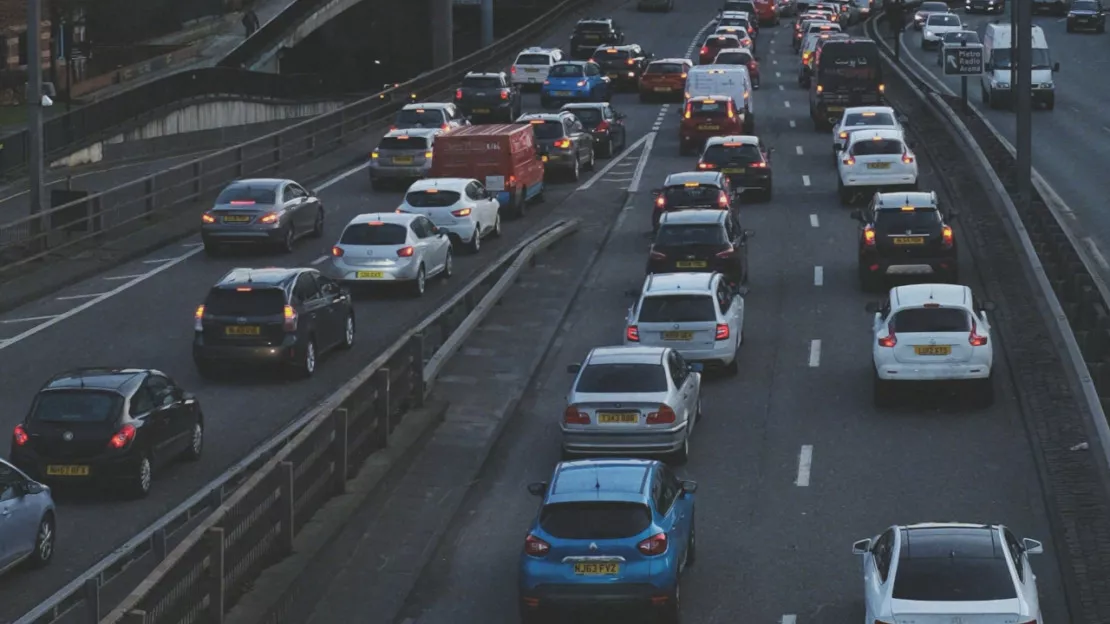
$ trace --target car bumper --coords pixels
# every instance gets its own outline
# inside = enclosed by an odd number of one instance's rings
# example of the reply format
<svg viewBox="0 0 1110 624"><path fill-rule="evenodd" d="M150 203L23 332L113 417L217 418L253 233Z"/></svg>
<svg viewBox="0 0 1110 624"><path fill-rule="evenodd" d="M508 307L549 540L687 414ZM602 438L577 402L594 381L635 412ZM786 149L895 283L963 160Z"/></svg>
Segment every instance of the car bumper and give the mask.
<svg viewBox="0 0 1110 624"><path fill-rule="evenodd" d="M381 165L372 163L369 169L369 175L371 179L424 179L428 174L431 167L430 163L425 165L407 166L403 166Z"/></svg>
<svg viewBox="0 0 1110 624"><path fill-rule="evenodd" d="M478 226L478 222L471 216L458 219L449 224L435 224L438 228L446 233L453 243L469 243L473 239L475 230Z"/></svg>
<svg viewBox="0 0 1110 624"><path fill-rule="evenodd" d="M683 95L683 88L680 86L661 84L646 84L642 82L639 85L639 92L644 95L666 96L677 95Z"/></svg>
<svg viewBox="0 0 1110 624"><path fill-rule="evenodd" d="M733 128L723 125L718 129L714 130L697 130L699 129L688 130L684 128L680 130L680 141L687 143L703 143L713 137L743 134L743 130L744 120L743 116L739 116L739 125Z"/></svg>
<svg viewBox="0 0 1110 624"><path fill-rule="evenodd" d="M650 342L646 341L638 342L624 342L629 346L659 346L672 347L685 359L690 362L696 362L712 366L727 366L733 362L736 356L735 340L718 341L712 348L693 348L681 347L665 341Z"/></svg>
<svg viewBox="0 0 1110 624"><path fill-rule="evenodd" d="M1074 30L1097 30L1104 26L1104 21L1091 19L1092 20L1081 21L1078 19L1069 19L1067 23Z"/></svg>
<svg viewBox="0 0 1110 624"><path fill-rule="evenodd" d="M547 78L547 74L545 73L537 72L533 73L525 71L520 71L510 77L511 83L515 85L542 85Z"/></svg>
<svg viewBox="0 0 1110 624"><path fill-rule="evenodd" d="M589 91L585 89L576 89L572 90L562 89L550 89L544 88L541 92L541 98L553 101L571 101L589 99Z"/></svg>
<svg viewBox="0 0 1110 624"><path fill-rule="evenodd" d="M842 177L842 182L845 187L855 188L856 187L898 187L903 188L917 184L917 175L913 173L854 173L846 176Z"/></svg>
<svg viewBox="0 0 1110 624"><path fill-rule="evenodd" d="M990 377L991 371L991 361L983 362L956 364L913 364L893 363L877 365L876 370L879 378L885 381L905 381L909 382L926 381L956 381L986 379Z"/></svg>
<svg viewBox="0 0 1110 624"><path fill-rule="evenodd" d="M615 83L623 85L627 85L634 84L638 85L640 77L639 73L635 71L626 71L603 69L602 71Z"/></svg>
<svg viewBox="0 0 1110 624"><path fill-rule="evenodd" d="M862 259L861 263L874 274L894 277L902 276L941 275L955 271L958 267L958 261L953 253L953 257L927 258L907 258L898 262L891 262L880 259Z"/></svg>
<svg viewBox="0 0 1110 624"><path fill-rule="evenodd" d="M222 244L229 243L244 243L248 244L259 243L276 243L283 240L285 233L283 225L277 224L264 228L246 228L228 227L217 225L203 226L201 231L202 239L206 244L213 242Z"/></svg>
<svg viewBox="0 0 1110 624"><path fill-rule="evenodd" d="M416 279L419 268L419 263L411 260L408 262L389 265L360 265L344 262L339 258L333 258L331 263L327 268L327 274L335 280L348 284L366 284L410 281Z"/></svg>
<svg viewBox="0 0 1110 624"><path fill-rule="evenodd" d="M544 165L548 168L565 169L573 169L575 163L576 155L573 150L552 150L554 151L545 152L542 154L548 158Z"/></svg>
<svg viewBox="0 0 1110 624"><path fill-rule="evenodd" d="M56 485L60 486L107 482L133 477L136 473L138 459L133 453L125 451L118 455L105 455L81 458L59 458L47 457L30 450L13 451L10 461L33 479L48 485ZM73 466L83 466L88 468L88 474L80 476L57 476L47 475L47 467L52 465Z"/></svg>
<svg viewBox="0 0 1110 624"><path fill-rule="evenodd" d="M194 337L193 348L193 358L195 363L200 364L242 363L281 364L299 360L299 347L295 335L287 335L279 345L240 346L232 345L207 345L202 336Z"/></svg>
<svg viewBox="0 0 1110 624"><path fill-rule="evenodd" d="M597 616L599 611L642 611L648 615L667 605L673 592L672 587L661 587L651 583L626 582L622 583L559 583L541 584L520 591L521 605L524 612L569 614L587 611L591 616Z"/></svg>
<svg viewBox="0 0 1110 624"><path fill-rule="evenodd" d="M772 176L771 172L764 169L759 173L727 174L726 175L731 187L736 190L769 190L772 185Z"/></svg>
<svg viewBox="0 0 1110 624"><path fill-rule="evenodd" d="M510 114L513 112L513 103L510 101L496 101L498 102L460 104L459 109L464 115L471 116L494 116Z"/></svg>
<svg viewBox="0 0 1110 624"><path fill-rule="evenodd" d="M988 13L995 12L1002 13L1004 10L1004 5L1001 3L994 4L978 3L969 3L965 5L965 11L970 12L980 12Z"/></svg>
<svg viewBox="0 0 1110 624"><path fill-rule="evenodd" d="M650 454L667 454L682 448L686 434L686 422L671 429L644 431L640 430L617 433L606 431L590 431L562 428L562 445L565 452L572 454L595 455Z"/></svg>
<svg viewBox="0 0 1110 624"><path fill-rule="evenodd" d="M739 262L720 259L714 259L706 262L706 267L677 268L674 261L664 260L649 260L646 269L646 274L659 274L693 272L715 272L722 273L729 282L736 283L740 279L742 270Z"/></svg>

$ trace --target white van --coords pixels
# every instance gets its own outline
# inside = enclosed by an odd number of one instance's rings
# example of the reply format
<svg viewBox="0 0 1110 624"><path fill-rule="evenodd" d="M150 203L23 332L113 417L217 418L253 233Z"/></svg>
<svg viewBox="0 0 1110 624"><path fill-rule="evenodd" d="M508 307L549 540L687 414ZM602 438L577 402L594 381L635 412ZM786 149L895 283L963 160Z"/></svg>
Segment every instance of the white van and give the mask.
<svg viewBox="0 0 1110 624"><path fill-rule="evenodd" d="M1013 76L1011 70L1016 60L1011 58L1011 25L1007 23L988 23L983 36L984 72L981 76L981 98L983 103L995 108L1011 105L1012 101ZM1059 63L1052 63L1044 32L1040 26L1033 25L1032 30L1032 73L1031 77L1033 105L1042 104L1049 110L1054 109L1055 95L1053 73L1059 71Z"/></svg>
<svg viewBox="0 0 1110 624"><path fill-rule="evenodd" d="M738 107L744 109L745 134L754 134L755 114L752 82L747 67L740 65L700 65L691 68L688 72L685 89L685 100L698 97L717 96L731 96ZM685 101L683 106L677 110L681 113L685 110Z"/></svg>

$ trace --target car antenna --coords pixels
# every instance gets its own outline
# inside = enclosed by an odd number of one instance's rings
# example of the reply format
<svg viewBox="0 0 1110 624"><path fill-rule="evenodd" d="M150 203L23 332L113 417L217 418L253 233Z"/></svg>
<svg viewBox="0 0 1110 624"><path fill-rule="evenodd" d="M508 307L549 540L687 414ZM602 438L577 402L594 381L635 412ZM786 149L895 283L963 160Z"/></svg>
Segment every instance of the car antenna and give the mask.
<svg viewBox="0 0 1110 624"><path fill-rule="evenodd" d="M253 275L252 270L248 269L248 277L247 282L249 283L253 283Z"/></svg>
<svg viewBox="0 0 1110 624"><path fill-rule="evenodd" d="M600 491L601 487L598 477L596 469L595 472L595 489Z"/></svg>

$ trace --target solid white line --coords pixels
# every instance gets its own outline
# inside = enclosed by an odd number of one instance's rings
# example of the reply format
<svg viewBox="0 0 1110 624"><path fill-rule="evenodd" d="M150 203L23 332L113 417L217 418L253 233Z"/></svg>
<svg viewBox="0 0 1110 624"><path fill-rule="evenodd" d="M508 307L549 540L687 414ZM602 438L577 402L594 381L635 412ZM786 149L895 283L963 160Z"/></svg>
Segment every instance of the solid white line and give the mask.
<svg viewBox="0 0 1110 624"><path fill-rule="evenodd" d="M817 368L820 364L821 348L821 339L815 339L811 341L809 353L809 367Z"/></svg>
<svg viewBox="0 0 1110 624"><path fill-rule="evenodd" d="M604 167L593 175L583 184L578 187L575 192L587 190L593 186L596 182L620 162L634 152L638 147L646 142L651 134L642 137L631 145L624 149L622 153L612 160Z"/></svg>
<svg viewBox="0 0 1110 624"><path fill-rule="evenodd" d="M803 147L801 146L796 146L796 154L799 155L803 155Z"/></svg>
<svg viewBox="0 0 1110 624"><path fill-rule="evenodd" d="M103 279L109 281L117 281L131 279L138 277L144 274L135 274L131 275L127 275L115 276L104 277Z"/></svg>
<svg viewBox="0 0 1110 624"><path fill-rule="evenodd" d="M787 614L782 616L780 624L797 624L797 616L793 614Z"/></svg>
<svg viewBox="0 0 1110 624"><path fill-rule="evenodd" d="M318 185L314 189L316 192L321 191L343 180L352 175L369 167L370 163L367 162L336 176Z"/></svg>
<svg viewBox="0 0 1110 624"><path fill-rule="evenodd" d="M633 193L638 192L641 180L651 152L656 134L654 131L645 136L646 142L643 148L637 167L633 173L633 177L629 185L628 192Z"/></svg>
<svg viewBox="0 0 1110 624"><path fill-rule="evenodd" d="M175 259L173 258L161 258L157 259L145 260L142 262L145 264L159 264L167 262Z"/></svg>
<svg viewBox="0 0 1110 624"><path fill-rule="evenodd" d="M1087 246L1101 267L1105 270L1110 270L1110 264L1099 249L1096 242L1090 237L1087 237L1082 240Z"/></svg>
<svg viewBox="0 0 1110 624"><path fill-rule="evenodd" d="M815 228L819 227L819 219L817 214L811 214L810 217L810 222L811 226Z"/></svg>
<svg viewBox="0 0 1110 624"><path fill-rule="evenodd" d="M323 255L313 260L310 264L315 266L316 265L320 264L326 261L329 257L328 255Z"/></svg>
<svg viewBox="0 0 1110 624"><path fill-rule="evenodd" d="M195 243L185 243L181 245L182 247L189 248L200 247L204 245L204 243L202 242L197 242Z"/></svg>
<svg viewBox="0 0 1110 624"><path fill-rule="evenodd" d="M56 300L61 301L84 299L98 297L100 297L108 293L90 293L92 294L87 294L71 295L67 296L57 297Z"/></svg>
<svg viewBox="0 0 1110 624"><path fill-rule="evenodd" d="M796 127L796 123L795 120L789 120L789 126L793 128L794 127Z"/></svg>
<svg viewBox="0 0 1110 624"><path fill-rule="evenodd" d="M823 286L823 266L814 266L814 286Z"/></svg>
<svg viewBox="0 0 1110 624"><path fill-rule="evenodd" d="M28 317L12 319L0 320L0 323L5 324L11 324L47 320L55 317L57 315L46 315L44 316L40 316Z"/></svg>
<svg viewBox="0 0 1110 624"><path fill-rule="evenodd" d="M784 101L783 104L785 108L790 108L791 106L790 102L788 101Z"/></svg>
<svg viewBox="0 0 1110 624"><path fill-rule="evenodd" d="M803 185L807 187L811 186L811 181L809 176L807 175L802 175L802 177Z"/></svg>
<svg viewBox="0 0 1110 624"><path fill-rule="evenodd" d="M799 455L797 478L794 484L799 487L808 487L810 483L810 478L812 465L813 445L802 445Z"/></svg>

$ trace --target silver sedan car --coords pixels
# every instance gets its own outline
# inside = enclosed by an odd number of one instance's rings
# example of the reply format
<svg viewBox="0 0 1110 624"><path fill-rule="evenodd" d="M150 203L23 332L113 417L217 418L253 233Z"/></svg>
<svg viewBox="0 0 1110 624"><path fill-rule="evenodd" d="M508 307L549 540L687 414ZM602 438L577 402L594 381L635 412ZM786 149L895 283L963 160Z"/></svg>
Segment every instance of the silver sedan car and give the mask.
<svg viewBox="0 0 1110 624"><path fill-rule="evenodd" d="M404 213L369 213L356 216L348 223L331 253L331 262L326 269L329 276L347 285L373 285L395 283L409 284L413 294L418 297L424 294L427 279L438 275L448 279L453 272L453 255L451 243L445 230L438 228L424 215Z"/></svg>
<svg viewBox="0 0 1110 624"><path fill-rule="evenodd" d="M285 179L246 179L233 182L219 194L212 209L202 215L201 233L205 251L209 255L218 255L226 245L247 244L275 244L285 253L292 253L296 239L306 236L319 238L324 232L324 207L315 195L296 182Z"/></svg>
<svg viewBox="0 0 1110 624"><path fill-rule="evenodd" d="M0 575L24 562L36 567L46 566L53 558L55 539L55 507L50 488L33 480L13 465L0 458Z"/></svg>
<svg viewBox="0 0 1110 624"><path fill-rule="evenodd" d="M633 346L613 346L594 348L583 363L568 365L568 372L577 375L566 400L567 406L561 423L563 455L567 460L577 455L666 455L676 464L684 464L688 457L690 436L701 415L701 364L688 364L675 349L663 347Z"/></svg>

